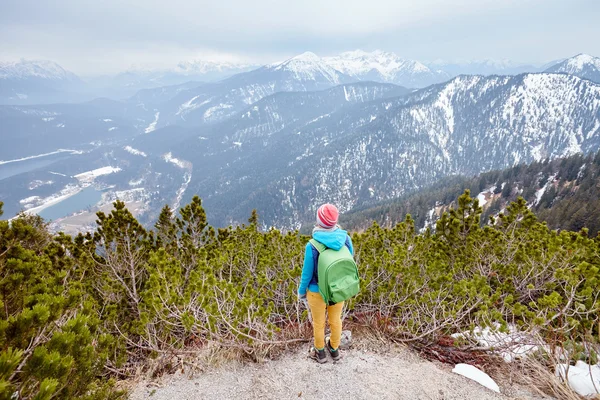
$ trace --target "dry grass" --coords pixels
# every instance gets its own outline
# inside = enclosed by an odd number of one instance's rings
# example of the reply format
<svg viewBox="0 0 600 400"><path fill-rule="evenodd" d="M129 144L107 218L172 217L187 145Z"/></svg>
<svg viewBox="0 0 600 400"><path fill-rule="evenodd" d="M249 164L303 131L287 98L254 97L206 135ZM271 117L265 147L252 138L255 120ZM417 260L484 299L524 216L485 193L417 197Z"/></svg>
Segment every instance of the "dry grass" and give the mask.
<svg viewBox="0 0 600 400"><path fill-rule="evenodd" d="M511 364L512 368L511 375L517 382L529 388L536 393L543 396L551 396L557 399L572 400L580 400L584 399L566 384L561 378L556 376L552 370L548 362L541 361L533 357L523 359L518 362ZM600 398L597 396L594 398Z"/></svg>

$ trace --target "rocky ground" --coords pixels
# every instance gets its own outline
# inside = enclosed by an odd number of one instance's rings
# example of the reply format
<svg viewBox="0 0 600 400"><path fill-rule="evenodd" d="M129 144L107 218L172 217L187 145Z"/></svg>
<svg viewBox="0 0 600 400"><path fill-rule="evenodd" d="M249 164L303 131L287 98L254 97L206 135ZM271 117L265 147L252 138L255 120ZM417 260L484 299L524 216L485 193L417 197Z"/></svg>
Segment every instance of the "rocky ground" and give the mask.
<svg viewBox="0 0 600 400"><path fill-rule="evenodd" d="M249 363L229 362L194 373L189 372L163 376L157 380L137 382L130 390L132 400L145 399L167 400L180 399L281 399L412 399L434 400L467 399L477 400L508 399L539 399L523 387L498 381L502 393L498 394L469 379L451 372L452 366L429 362L402 346L390 346L384 349L363 348L344 351L342 360L334 363L330 358L328 363L321 365L307 358L306 348L298 348L284 354L277 359L259 363Z"/></svg>

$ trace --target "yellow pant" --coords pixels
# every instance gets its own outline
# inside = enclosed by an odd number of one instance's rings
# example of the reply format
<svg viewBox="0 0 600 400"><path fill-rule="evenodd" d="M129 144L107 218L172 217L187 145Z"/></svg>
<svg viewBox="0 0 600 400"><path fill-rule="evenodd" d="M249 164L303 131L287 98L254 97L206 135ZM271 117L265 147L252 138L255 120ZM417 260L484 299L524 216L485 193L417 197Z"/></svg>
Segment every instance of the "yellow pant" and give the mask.
<svg viewBox="0 0 600 400"><path fill-rule="evenodd" d="M329 323L331 329L330 344L333 349L337 349L340 343L342 328L341 314L343 309L344 301L328 307L319 293L308 291L307 296L308 303L311 311L314 336L314 346L318 349L323 349L325 345L325 325L326 321L325 314L327 310Z"/></svg>

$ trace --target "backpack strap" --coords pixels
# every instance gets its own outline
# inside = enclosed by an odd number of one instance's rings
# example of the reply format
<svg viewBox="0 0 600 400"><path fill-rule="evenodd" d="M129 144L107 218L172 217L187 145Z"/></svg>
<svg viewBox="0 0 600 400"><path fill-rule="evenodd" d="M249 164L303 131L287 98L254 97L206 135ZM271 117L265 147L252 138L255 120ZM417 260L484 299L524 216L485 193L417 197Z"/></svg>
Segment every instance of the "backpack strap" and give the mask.
<svg viewBox="0 0 600 400"><path fill-rule="evenodd" d="M310 283L318 284L318 259L321 252L328 248L323 244L312 238L308 241L311 245L313 260L313 276Z"/></svg>
<svg viewBox="0 0 600 400"><path fill-rule="evenodd" d="M314 239L310 239L309 241L314 248L319 252L319 254L326 250L328 248L323 244Z"/></svg>

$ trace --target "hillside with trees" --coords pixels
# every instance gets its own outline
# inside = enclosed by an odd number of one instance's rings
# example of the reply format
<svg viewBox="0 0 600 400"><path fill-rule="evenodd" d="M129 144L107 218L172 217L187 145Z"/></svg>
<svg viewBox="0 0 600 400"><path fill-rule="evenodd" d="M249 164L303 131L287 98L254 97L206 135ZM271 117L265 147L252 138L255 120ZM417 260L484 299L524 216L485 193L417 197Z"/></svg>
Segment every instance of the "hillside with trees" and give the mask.
<svg viewBox="0 0 600 400"><path fill-rule="evenodd" d="M528 206L541 221L545 221L550 229L562 229L577 231L587 227L590 236L596 236L600 231L600 153L584 156L579 154L566 158L538 162L527 165L520 165L504 170L487 172L472 178L458 177L446 179L425 190L372 206L353 210L340 217L342 225L352 230L366 229L374 220L382 226L391 227L404 219L407 214L411 215L418 229L429 227L434 228L436 222L444 212L455 205L455 199L466 189L478 197L483 208L481 224L489 223L491 217L495 217L519 197L524 198Z"/></svg>
<svg viewBox="0 0 600 400"><path fill-rule="evenodd" d="M48 399L53 398L113 399L125 397L114 381L133 376L143 370L170 371L174 354L187 354L210 344L238 350L248 359L264 358L280 347L310 340L308 317L296 298L306 237L296 232L260 231L257 213L251 215L247 225L218 229L208 226L201 200L197 196L174 217L166 206L153 230L146 230L119 201L109 214L99 212L96 232L70 237L62 234L51 236L41 218L22 215L10 222L0 220L0 345L0 398ZM435 232L418 233L411 217L387 229L376 224L352 236L361 278L361 293L349 302L347 323L349 327L366 327L389 339L424 347L453 333L486 326L504 330L511 324L526 332L535 332L548 343L563 347L571 359L595 360L595 352L583 352L574 344L583 342L596 349L600 323L600 238L592 239L585 228L578 232L553 230L538 220L522 198L509 204L493 226L481 226L482 207L466 192L437 220ZM560 161L563 171L593 170L588 158ZM482 187L501 178L516 182L520 175L500 172ZM577 171L563 178L577 181Z"/></svg>

